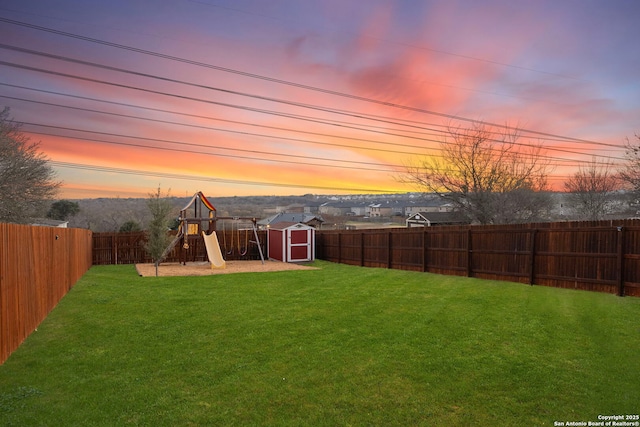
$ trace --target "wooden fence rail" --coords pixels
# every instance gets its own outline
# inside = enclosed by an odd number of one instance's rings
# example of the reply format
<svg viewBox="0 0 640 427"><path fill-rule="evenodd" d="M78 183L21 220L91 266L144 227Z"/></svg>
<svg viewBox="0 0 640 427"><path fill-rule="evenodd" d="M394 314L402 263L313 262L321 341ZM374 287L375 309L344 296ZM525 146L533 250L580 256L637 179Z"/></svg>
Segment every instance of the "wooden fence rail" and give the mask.
<svg viewBox="0 0 640 427"><path fill-rule="evenodd" d="M0 223L0 364L4 362L9 356L40 323L92 264L91 253L92 238L89 230L40 227Z"/></svg>
<svg viewBox="0 0 640 427"><path fill-rule="evenodd" d="M612 293L619 295L640 296L640 220L623 220L619 221L550 223L494 226L462 226L384 229L361 231L317 231L316 252L318 258L330 261L361 266L390 268L510 281L540 285Z"/></svg>

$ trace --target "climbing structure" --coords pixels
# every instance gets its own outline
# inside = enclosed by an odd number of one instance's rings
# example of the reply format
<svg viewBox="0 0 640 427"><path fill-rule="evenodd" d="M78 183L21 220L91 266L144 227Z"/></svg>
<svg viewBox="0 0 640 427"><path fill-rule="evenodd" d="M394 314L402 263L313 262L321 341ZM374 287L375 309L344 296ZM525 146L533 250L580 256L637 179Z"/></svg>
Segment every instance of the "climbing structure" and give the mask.
<svg viewBox="0 0 640 427"><path fill-rule="evenodd" d="M186 265L187 251L191 245L205 243L208 255L212 266L222 266L224 260L213 259L209 249L216 247L212 244L214 236L219 250L219 243L217 242L216 229L218 220L232 220L236 221L240 220L251 221L253 233L255 241L247 241L244 251L245 253L249 242L257 245L262 262L264 263L264 257L257 232L256 218L238 217L219 217L215 208L200 190L192 198L186 206L180 211L178 232L170 244L164 251L157 263L158 264L179 244L182 249L181 254L181 262Z"/></svg>
<svg viewBox="0 0 640 427"><path fill-rule="evenodd" d="M178 219L180 222L177 234L169 245L163 252L157 264L161 263L178 243L183 250L181 252L181 262L186 264L186 250L200 238L200 232L204 229L203 225L208 224L207 230L211 231L215 231L216 215L216 209L208 200L203 193L198 191L191 199L185 207L180 210L180 214Z"/></svg>

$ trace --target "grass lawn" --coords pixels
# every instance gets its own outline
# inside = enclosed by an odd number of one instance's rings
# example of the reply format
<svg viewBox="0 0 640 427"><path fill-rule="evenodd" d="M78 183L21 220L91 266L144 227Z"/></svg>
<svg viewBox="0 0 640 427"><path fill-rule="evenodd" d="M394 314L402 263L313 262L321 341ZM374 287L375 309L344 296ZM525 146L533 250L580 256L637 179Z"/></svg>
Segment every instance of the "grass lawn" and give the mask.
<svg viewBox="0 0 640 427"><path fill-rule="evenodd" d="M598 421L598 415L638 414L640 407L640 298L627 297L393 270L363 268L316 261L319 270L254 273L183 278L138 278L132 265L93 267L0 369L0 426L218 425L295 426L415 426L419 425L552 426L555 421Z"/></svg>

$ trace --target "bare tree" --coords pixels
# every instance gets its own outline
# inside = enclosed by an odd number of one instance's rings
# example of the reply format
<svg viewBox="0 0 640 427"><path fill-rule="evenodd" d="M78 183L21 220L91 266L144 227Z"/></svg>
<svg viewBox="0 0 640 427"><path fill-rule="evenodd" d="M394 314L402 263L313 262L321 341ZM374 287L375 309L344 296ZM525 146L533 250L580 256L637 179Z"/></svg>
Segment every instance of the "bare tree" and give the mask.
<svg viewBox="0 0 640 427"><path fill-rule="evenodd" d="M470 128L448 127L445 139L441 144L441 156L423 158L415 165L407 167L401 181L415 184L424 191L436 194L450 203L471 222L483 224L528 222L542 220L550 208L550 198L547 192L547 176L551 166L542 154L542 147L538 145L518 143L519 133L517 129L506 127L499 131L482 124L478 124Z"/></svg>
<svg viewBox="0 0 640 427"><path fill-rule="evenodd" d="M40 144L30 142L29 138L20 132L20 125L12 121L9 116L9 108L5 107L0 113L0 221L8 222L27 223L31 218L46 214L46 207L49 202L56 194L60 185L55 179L55 173L48 163L47 157L38 150Z"/></svg>
<svg viewBox="0 0 640 427"><path fill-rule="evenodd" d="M611 213L615 204L614 195L620 188L620 180L610 163L599 164L594 160L586 166L581 168L565 182L565 190L569 192L568 201L577 214L577 218L594 221L603 219L605 215Z"/></svg>
<svg viewBox="0 0 640 427"><path fill-rule="evenodd" d="M631 189L632 197L631 204L637 208L640 207L640 134L636 134L635 136L638 141L637 145L633 145L627 138L626 151L626 163L620 173L621 180Z"/></svg>

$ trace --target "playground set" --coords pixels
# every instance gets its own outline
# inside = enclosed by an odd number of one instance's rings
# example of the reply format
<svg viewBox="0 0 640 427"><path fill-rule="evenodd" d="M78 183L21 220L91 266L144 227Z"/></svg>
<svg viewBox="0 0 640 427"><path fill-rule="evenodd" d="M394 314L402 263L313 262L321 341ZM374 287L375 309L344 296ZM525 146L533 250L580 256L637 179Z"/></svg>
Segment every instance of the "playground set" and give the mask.
<svg viewBox="0 0 640 427"><path fill-rule="evenodd" d="M225 268L226 264L224 254L231 255L237 250L237 255L246 256L249 250L249 244L256 244L261 260L264 265L264 257L257 231L257 222L256 218L236 216L218 216L215 208L200 190L192 198L189 202L181 211L178 219L180 223L177 234L156 263L158 266L174 248L178 243L182 249L180 262L185 266L187 261L187 250L192 245L197 244L203 240L212 269L217 268ZM218 221L222 221L223 227L222 233L223 241L222 248L218 237ZM251 223L250 228L244 229L244 236L241 237L240 222ZM231 232L227 234L226 225L231 220ZM255 240L249 239L250 229Z"/></svg>

